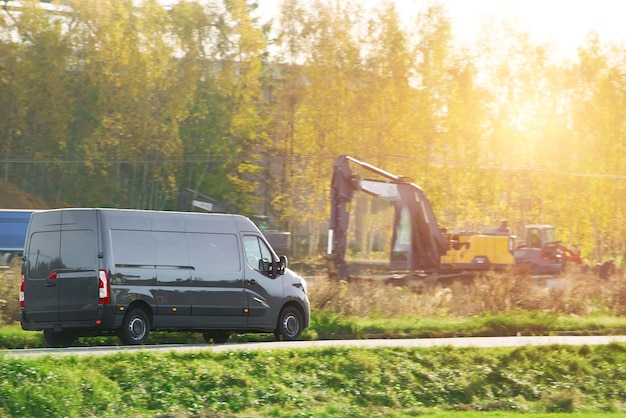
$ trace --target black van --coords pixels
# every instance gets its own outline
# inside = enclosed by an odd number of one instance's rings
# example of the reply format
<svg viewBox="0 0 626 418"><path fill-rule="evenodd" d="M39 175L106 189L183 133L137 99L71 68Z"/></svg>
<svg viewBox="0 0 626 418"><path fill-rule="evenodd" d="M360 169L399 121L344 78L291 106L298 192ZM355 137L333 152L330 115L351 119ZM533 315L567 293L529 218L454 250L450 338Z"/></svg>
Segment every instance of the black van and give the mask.
<svg viewBox="0 0 626 418"><path fill-rule="evenodd" d="M310 311L305 280L287 268L287 257L278 257L257 227L246 217L234 215L90 208L36 211L31 216L24 246L21 287L20 291L21 325L24 330L42 330L48 346L68 346L79 336L117 334L124 344L145 344L151 330L157 330L201 332L206 342L225 343L233 332L274 332L278 340L295 340L309 324Z"/></svg>

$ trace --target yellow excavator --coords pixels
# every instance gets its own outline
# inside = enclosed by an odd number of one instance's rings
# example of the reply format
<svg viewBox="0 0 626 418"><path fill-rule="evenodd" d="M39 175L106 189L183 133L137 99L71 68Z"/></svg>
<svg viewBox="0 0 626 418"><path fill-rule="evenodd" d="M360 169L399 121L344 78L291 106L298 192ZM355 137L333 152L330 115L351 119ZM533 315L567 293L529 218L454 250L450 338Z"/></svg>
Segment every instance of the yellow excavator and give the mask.
<svg viewBox="0 0 626 418"><path fill-rule="evenodd" d="M506 269L515 264L515 238L504 221L498 228L484 230L479 233L471 232L449 233L440 227L425 192L409 178L392 174L372 165L346 155L342 155L335 159L331 184L331 214L328 245L328 255L330 274L344 280L350 275L349 267L345 259L348 228L350 217L350 203L355 192L361 191L389 202L394 206L394 215L389 267L391 270L426 275L450 275ZM361 178L352 171L351 166L356 166L374 175L374 178Z"/></svg>
<svg viewBox="0 0 626 418"><path fill-rule="evenodd" d="M498 228L491 228L478 232L463 232L446 234L450 244L450 249L440 259L440 271L449 272L459 272L463 271L474 272L493 270L502 271L512 267L515 263L515 237L508 226L508 222L504 220Z"/></svg>

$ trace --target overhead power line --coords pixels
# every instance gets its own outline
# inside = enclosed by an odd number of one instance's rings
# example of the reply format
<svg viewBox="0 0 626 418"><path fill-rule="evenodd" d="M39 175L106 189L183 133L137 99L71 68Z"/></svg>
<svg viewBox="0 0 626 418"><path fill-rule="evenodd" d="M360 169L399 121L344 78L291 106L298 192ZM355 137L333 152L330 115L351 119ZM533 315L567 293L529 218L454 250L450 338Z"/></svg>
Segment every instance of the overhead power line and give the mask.
<svg viewBox="0 0 626 418"><path fill-rule="evenodd" d="M537 173L542 173L553 175L587 178L626 180L626 175L605 173L590 173L562 170L557 170L533 166L526 166L495 164L486 164L470 163L422 157L413 157L385 154L383 158L417 161L438 166L453 167L460 167L485 170L492 170ZM160 164L173 165L207 164L212 163L222 163L233 160L230 156L217 156L207 158L161 159L128 159L106 160L77 160L29 159L0 159L0 164L56 164L79 165L101 165L124 164L156 165ZM299 162L315 160L328 160L330 166L336 155L310 154L296 154L298 155L278 156L274 155L266 158L260 158L252 163L263 165L268 159L275 161ZM367 155L359 157L367 160ZM242 161L242 163L251 163L251 161Z"/></svg>
<svg viewBox="0 0 626 418"><path fill-rule="evenodd" d="M626 180L626 175L602 173L589 173L550 169L533 166L524 166L493 164L475 164L438 159L418 157L411 157L395 155L385 155L386 157L424 162L432 164L443 165L450 167L459 167L474 168L488 170L515 171L525 172L542 173L553 175L558 175L578 177L596 178Z"/></svg>

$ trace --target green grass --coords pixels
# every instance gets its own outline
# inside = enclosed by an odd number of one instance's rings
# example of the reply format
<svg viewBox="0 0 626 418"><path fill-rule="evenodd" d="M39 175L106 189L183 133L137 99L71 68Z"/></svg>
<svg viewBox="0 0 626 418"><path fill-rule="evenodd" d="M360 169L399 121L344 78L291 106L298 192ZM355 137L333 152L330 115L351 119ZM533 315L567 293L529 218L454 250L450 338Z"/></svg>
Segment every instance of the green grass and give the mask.
<svg viewBox="0 0 626 418"><path fill-rule="evenodd" d="M467 337L486 336L541 335L626 335L626 317L618 316L604 316L582 317L567 315L559 315L535 311L512 310L508 312L492 315L488 314L462 318L446 317L396 317L390 318L381 316L363 317L349 317L333 312L312 312L311 326L303 333L301 340L334 339L405 338ZM0 349L31 348L45 347L42 332L23 331L17 323L9 326L0 327ZM152 332L149 343L204 343L199 333L180 333ZM120 345L119 339L113 335L108 337L87 337L78 339L76 345L81 346L104 345ZM231 341L241 342L250 341L271 341L275 337L271 334L254 334L232 335Z"/></svg>
<svg viewBox="0 0 626 418"><path fill-rule="evenodd" d="M590 412L582 412L560 413L527 413L519 414L520 418L570 418L583 417L590 418L610 416L612 417L621 416L624 414L600 411L594 411ZM460 412L451 411L453 412L434 413L436 418L445 418L449 417L456 418L460 417L471 418L475 418L480 417L484 418L497 417L510 417L512 413L508 412Z"/></svg>
<svg viewBox="0 0 626 418"><path fill-rule="evenodd" d="M488 416L503 416L565 413L591 417L599 413L626 414L626 344L611 344L604 346L558 346L487 349L441 347L418 349L389 348L369 349L343 348L296 349L176 353L123 353L105 356L69 357L51 357L17 359L0 356L0 416L48 417L121 416L150 417L158 414L207 416L316 417L404 417L420 415L454 417L467 412L489 412Z"/></svg>
<svg viewBox="0 0 626 418"><path fill-rule="evenodd" d="M580 317L568 315L559 315L537 311L512 310L494 315L487 314L458 318L449 316L443 317L422 317L416 316L394 317L375 316L369 317L346 317L338 313L328 312L313 312L310 334L317 338L422 338L468 336L513 336L519 333L523 335L547 335L566 334L589 335L626 335L626 317L618 316L608 316Z"/></svg>

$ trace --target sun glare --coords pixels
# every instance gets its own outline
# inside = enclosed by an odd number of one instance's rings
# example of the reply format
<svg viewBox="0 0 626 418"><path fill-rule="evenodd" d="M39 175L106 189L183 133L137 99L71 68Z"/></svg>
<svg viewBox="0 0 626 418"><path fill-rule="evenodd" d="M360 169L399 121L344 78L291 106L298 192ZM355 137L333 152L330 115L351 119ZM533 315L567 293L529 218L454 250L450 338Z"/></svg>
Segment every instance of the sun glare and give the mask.
<svg viewBox="0 0 626 418"><path fill-rule="evenodd" d="M573 56L579 46L583 44L588 33L592 31L597 32L603 42L610 41L622 46L626 45L626 30L623 29L626 16L626 0L390 0L395 2L399 12L408 25L413 25L417 16L428 4L441 3L447 10L452 20L454 33L458 43L465 46L474 46L476 40L484 37L485 25L497 26L509 25L519 31L528 32L534 41L552 43L563 56ZM276 0L258 0L260 17L265 21L277 16L281 2ZM387 0L363 0L369 7L374 8Z"/></svg>
<svg viewBox="0 0 626 418"><path fill-rule="evenodd" d="M483 35L485 24L510 25L520 31L528 32L535 41L554 43L560 52L566 55L574 54L578 46L582 45L588 33L594 31L600 35L601 39L623 45L626 41L623 21L626 16L626 1L611 0L474 0L441 0L448 10L453 21L453 28L458 40L470 44Z"/></svg>

